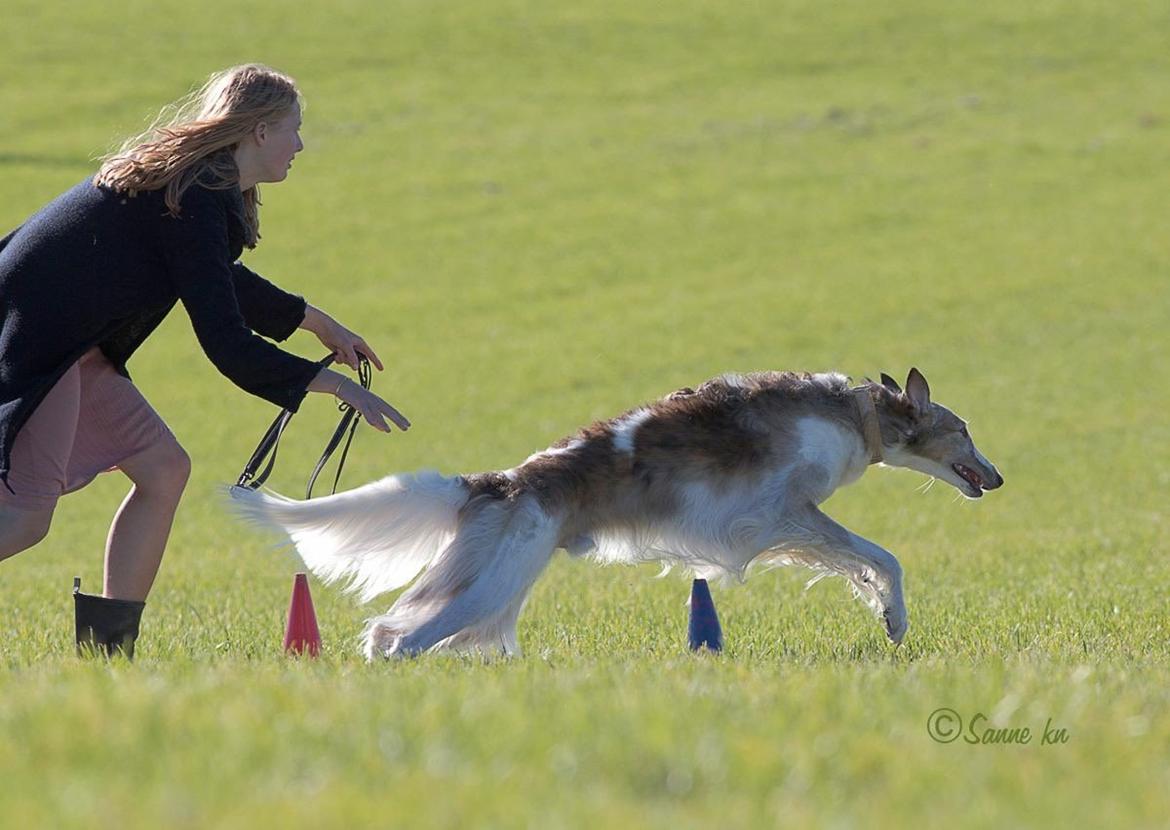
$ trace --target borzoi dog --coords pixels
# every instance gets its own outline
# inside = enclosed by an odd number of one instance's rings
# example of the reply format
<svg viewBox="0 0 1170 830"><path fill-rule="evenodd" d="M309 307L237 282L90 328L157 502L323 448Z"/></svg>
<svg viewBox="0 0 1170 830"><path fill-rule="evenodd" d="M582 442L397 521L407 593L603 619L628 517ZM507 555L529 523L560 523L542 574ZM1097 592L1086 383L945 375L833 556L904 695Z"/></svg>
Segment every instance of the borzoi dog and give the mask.
<svg viewBox="0 0 1170 830"><path fill-rule="evenodd" d="M382 615L370 620L365 636L366 657L416 654L446 648L518 651L516 624L528 593L558 547L605 563L654 561L687 567L698 576L744 576L750 563L802 564L824 575L841 574L883 623L888 638L898 644L908 630L900 564L892 554L837 523L817 508L839 487L855 481L873 463L909 468L946 481L972 500L1004 483L998 471L974 446L963 419L931 400L925 377L912 368L904 391L889 376L854 387L840 374L765 373L723 376L586 428L509 470L451 477L432 472L392 476L335 496L300 501L240 488L231 491L242 515L285 531L311 572L327 582L345 578L364 601L420 578Z"/></svg>

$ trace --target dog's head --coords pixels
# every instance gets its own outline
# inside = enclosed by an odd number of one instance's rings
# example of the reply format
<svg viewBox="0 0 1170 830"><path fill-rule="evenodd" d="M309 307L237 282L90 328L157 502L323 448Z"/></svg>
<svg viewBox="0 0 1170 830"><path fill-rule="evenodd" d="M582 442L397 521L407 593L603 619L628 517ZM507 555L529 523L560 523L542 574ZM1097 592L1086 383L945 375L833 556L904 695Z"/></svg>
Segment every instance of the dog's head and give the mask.
<svg viewBox="0 0 1170 830"><path fill-rule="evenodd" d="M916 368L911 368L907 379L905 392L891 377L883 373L880 385L874 384L874 400L882 435L884 462L892 466L905 467L948 482L968 498L980 498L984 491L1000 488L1003 478L992 463L980 453L974 444L964 421L947 408L931 401L929 387L925 378Z"/></svg>

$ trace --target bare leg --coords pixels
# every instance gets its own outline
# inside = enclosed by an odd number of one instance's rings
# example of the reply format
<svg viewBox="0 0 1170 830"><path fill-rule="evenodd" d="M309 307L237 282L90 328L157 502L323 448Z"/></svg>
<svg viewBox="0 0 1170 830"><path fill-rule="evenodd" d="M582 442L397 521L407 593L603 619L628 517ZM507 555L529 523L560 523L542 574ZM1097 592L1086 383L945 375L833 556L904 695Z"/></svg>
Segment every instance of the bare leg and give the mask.
<svg viewBox="0 0 1170 830"><path fill-rule="evenodd" d="M177 507L190 472L190 460L180 446L171 439L155 445L122 463L120 467L135 484L116 514L107 539L103 595L110 598L144 601L149 593L160 565Z"/></svg>
<svg viewBox="0 0 1170 830"><path fill-rule="evenodd" d="M33 511L0 505L0 561L10 557L39 543L47 533L53 513L53 508Z"/></svg>
<svg viewBox="0 0 1170 830"><path fill-rule="evenodd" d="M77 428L81 393L78 366L73 364L48 393L17 435L11 454L13 489L27 498L14 497L0 481L0 561L39 544L48 532L58 497L67 475L67 467ZM17 472L22 470L27 474L22 476Z"/></svg>

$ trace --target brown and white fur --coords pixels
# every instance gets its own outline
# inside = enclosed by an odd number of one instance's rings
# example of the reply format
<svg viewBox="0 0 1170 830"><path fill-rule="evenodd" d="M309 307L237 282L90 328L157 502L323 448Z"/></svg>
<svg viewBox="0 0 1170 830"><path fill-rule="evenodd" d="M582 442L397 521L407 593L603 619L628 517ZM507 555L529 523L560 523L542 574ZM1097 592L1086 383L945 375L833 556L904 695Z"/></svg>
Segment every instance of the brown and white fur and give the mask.
<svg viewBox="0 0 1170 830"><path fill-rule="evenodd" d="M961 418L931 400L925 377L912 368L904 392L887 375L852 389L840 374L765 373L723 376L586 428L507 471L449 477L432 472L392 476L339 495L303 501L233 487L234 502L244 516L285 531L312 572L327 582L345 578L364 601L420 578L382 615L370 620L365 639L366 657L416 654L444 648L517 651L516 622L530 590L558 547L605 563L653 561L690 568L697 576L744 576L750 563L802 564L824 575L841 574L882 621L889 639L900 643L908 627L900 565L892 554L837 523L817 508L838 488L858 479L871 463L910 468L947 482L971 499L1004 483L998 471L975 447Z"/></svg>

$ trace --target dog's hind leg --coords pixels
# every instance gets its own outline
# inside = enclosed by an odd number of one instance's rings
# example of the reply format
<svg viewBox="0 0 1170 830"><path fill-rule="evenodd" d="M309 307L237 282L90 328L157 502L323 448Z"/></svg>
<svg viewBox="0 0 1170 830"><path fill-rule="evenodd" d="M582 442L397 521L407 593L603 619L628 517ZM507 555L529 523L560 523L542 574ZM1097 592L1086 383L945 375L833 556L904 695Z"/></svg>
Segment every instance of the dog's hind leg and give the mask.
<svg viewBox="0 0 1170 830"><path fill-rule="evenodd" d="M518 617L527 601L530 589L515 599L502 614L495 631L495 639L503 653L507 655L520 655L520 649L517 634Z"/></svg>
<svg viewBox="0 0 1170 830"><path fill-rule="evenodd" d="M518 619L530 591L526 589L522 594L511 602L500 614L461 631L436 644L434 650L450 649L457 650L475 650L485 653L500 653L506 656L518 656L520 652L516 630Z"/></svg>
<svg viewBox="0 0 1170 830"><path fill-rule="evenodd" d="M551 558L557 541L560 522L546 513L534 499L522 498L502 508L507 511L506 520L494 538L479 537L479 545L487 545L488 549L468 550L466 543L474 534L464 539L457 537L448 556L436 563L436 570L456 565L459 558L475 558L475 567L463 582L422 624L407 631L392 646L390 654L414 655L437 647L473 645L483 647L500 646L495 633L502 637L505 652L515 645L515 622L529 590ZM431 575L428 571L420 580L419 595L426 595L425 583Z"/></svg>

